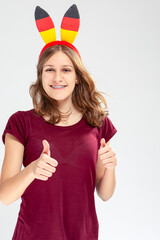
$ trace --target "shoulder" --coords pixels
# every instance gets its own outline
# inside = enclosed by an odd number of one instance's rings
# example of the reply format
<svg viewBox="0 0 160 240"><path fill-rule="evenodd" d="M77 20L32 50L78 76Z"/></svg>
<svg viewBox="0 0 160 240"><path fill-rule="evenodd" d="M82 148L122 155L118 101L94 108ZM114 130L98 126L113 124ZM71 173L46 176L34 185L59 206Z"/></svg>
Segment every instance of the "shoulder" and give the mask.
<svg viewBox="0 0 160 240"><path fill-rule="evenodd" d="M30 132L30 121L28 120L29 118L27 117L30 111L31 110L26 110L28 111L17 111L11 114L7 122L4 130L2 135L2 139L5 144L5 134L8 133L12 134L13 136L17 137L18 140L23 144L27 143L25 142Z"/></svg>
<svg viewBox="0 0 160 240"><path fill-rule="evenodd" d="M108 116L106 114L103 119L100 127L100 131L101 131L105 128L107 127L107 126L110 122L110 120Z"/></svg>
<svg viewBox="0 0 160 240"><path fill-rule="evenodd" d="M34 112L34 109L30 109L28 110L20 110L14 113L16 113L22 115L26 115L30 114Z"/></svg>
<svg viewBox="0 0 160 240"><path fill-rule="evenodd" d="M111 138L117 131L116 127L114 125L111 120L108 116L105 116L102 126L100 128L100 136L101 138L105 138L106 142L108 142Z"/></svg>
<svg viewBox="0 0 160 240"><path fill-rule="evenodd" d="M29 110L19 110L13 113L12 113L10 117L14 118L15 116L15 118L18 117L26 117L31 114L34 110L35 109L31 109Z"/></svg>
<svg viewBox="0 0 160 240"><path fill-rule="evenodd" d="M30 116L32 112L32 109L28 110L19 110L11 114L8 119L8 123L9 125L11 124L18 125L16 126L20 125L24 125L22 126L26 125L27 122L29 122Z"/></svg>
<svg viewBox="0 0 160 240"><path fill-rule="evenodd" d="M103 120L101 128L104 128L105 126L105 128L110 126L114 127L114 126L110 118L109 116L108 118L107 114L104 118L104 120Z"/></svg>

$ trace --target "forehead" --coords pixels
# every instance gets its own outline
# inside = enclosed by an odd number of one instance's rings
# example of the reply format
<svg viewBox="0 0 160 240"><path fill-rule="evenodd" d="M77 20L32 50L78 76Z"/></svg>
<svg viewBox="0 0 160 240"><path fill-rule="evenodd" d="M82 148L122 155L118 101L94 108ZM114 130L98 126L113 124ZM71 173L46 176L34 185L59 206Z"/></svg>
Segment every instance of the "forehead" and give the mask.
<svg viewBox="0 0 160 240"><path fill-rule="evenodd" d="M45 66L46 64L53 65L64 65L68 64L72 66L73 66L73 64L69 57L63 52L61 51L59 51L55 53L45 62Z"/></svg>

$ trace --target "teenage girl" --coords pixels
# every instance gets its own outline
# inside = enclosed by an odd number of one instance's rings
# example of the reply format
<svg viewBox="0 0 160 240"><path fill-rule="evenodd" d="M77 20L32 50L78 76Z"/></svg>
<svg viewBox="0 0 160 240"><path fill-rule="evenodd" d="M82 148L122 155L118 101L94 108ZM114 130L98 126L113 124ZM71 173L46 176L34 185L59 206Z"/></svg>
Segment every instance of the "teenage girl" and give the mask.
<svg viewBox="0 0 160 240"><path fill-rule="evenodd" d="M99 225L96 212L94 196L94 190L96 189L98 195L103 201L107 201L114 193L116 181L115 170L117 163L116 155L109 144L109 141L117 131L116 129L101 106L101 101L107 108L107 104L103 96L96 90L94 82L92 78L84 66L78 54L71 48L62 44L55 45L49 47L44 51L39 59L37 67L37 81L30 86L30 92L33 102L33 108L26 111L18 111L11 115L6 125L2 138L5 148L5 153L4 160L1 172L0 187L0 200L4 205L8 205L20 198L22 199L17 221L12 240L97 240ZM23 163L24 169L21 170Z"/></svg>

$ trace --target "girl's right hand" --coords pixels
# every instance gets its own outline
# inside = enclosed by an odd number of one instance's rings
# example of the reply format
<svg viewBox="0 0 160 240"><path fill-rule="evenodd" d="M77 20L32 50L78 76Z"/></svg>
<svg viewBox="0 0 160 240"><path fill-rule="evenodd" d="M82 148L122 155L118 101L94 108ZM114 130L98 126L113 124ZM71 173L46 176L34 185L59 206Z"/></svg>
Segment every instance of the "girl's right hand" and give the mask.
<svg viewBox="0 0 160 240"><path fill-rule="evenodd" d="M36 179L42 180L44 181L48 180L48 178L52 176L52 175L56 170L56 168L58 164L58 162L54 159L50 157L50 148L49 143L45 140L42 141L43 145L43 150L39 158L36 160L32 162L33 170L34 175Z"/></svg>

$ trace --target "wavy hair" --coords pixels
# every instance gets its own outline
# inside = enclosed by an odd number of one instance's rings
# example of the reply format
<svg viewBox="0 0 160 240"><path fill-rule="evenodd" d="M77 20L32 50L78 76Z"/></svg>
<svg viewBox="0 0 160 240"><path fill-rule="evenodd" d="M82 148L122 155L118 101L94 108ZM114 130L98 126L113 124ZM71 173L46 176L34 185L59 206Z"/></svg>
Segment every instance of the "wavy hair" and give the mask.
<svg viewBox="0 0 160 240"><path fill-rule="evenodd" d="M56 45L48 48L43 52L38 62L37 67L37 80L30 85L29 92L30 96L31 96L35 112L41 116L45 116L45 115L49 116L49 120L44 120L47 122L53 124L57 124L62 119L62 115L58 108L57 101L47 95L43 88L42 83L42 77L43 67L46 61L56 52L61 51L67 55L70 59L73 64L76 74L78 80L78 84L75 84L75 87L72 93L72 101L74 106L78 111L82 112L83 116L89 125L100 127L105 117L109 115L107 103L105 99L101 93L107 94L96 90L95 84L93 79L89 73L84 66L81 60L76 52L68 47L63 45ZM105 107L103 109L100 103L103 103ZM69 115L65 115L67 118L71 113Z"/></svg>

